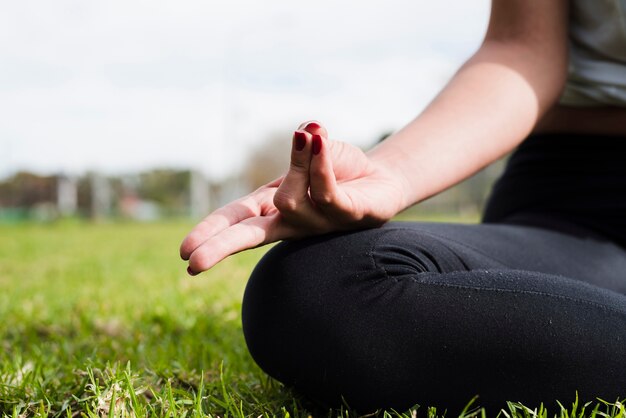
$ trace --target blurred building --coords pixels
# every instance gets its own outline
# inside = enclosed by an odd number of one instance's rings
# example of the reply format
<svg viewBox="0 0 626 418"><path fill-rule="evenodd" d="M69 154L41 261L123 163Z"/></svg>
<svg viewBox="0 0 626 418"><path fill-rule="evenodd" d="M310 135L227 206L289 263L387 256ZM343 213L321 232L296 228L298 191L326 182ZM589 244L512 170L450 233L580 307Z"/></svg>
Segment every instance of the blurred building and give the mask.
<svg viewBox="0 0 626 418"><path fill-rule="evenodd" d="M189 170L156 169L144 172L114 176L107 176L101 173L92 172L79 176L56 175L44 176L28 172L19 172L10 177L0 181L0 221L11 222L26 220L51 221L63 218L78 218L95 220L118 219L126 219L138 221L152 221L165 218L183 218L200 219L212 210L249 192L246 181L236 177L225 179L217 183L212 182L199 171Z"/></svg>

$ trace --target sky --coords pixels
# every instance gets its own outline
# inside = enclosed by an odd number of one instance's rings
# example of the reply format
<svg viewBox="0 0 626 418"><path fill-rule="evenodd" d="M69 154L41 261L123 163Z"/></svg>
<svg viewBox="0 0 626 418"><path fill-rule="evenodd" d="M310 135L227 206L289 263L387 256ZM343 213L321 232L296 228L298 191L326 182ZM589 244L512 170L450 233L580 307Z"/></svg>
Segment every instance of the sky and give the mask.
<svg viewBox="0 0 626 418"><path fill-rule="evenodd" d="M114 0L105 1L79 0L40 1L22 0L0 3L0 178L24 169L40 173L80 174L91 169L111 174L126 173L158 167L194 168L216 179L236 173L271 138L284 136L289 144L291 132L303 121L315 118L326 125L332 138L367 147L385 132L397 130L416 116L479 45L488 22L488 0L358 0L304 2L296 0L214 0L162 1Z"/></svg>

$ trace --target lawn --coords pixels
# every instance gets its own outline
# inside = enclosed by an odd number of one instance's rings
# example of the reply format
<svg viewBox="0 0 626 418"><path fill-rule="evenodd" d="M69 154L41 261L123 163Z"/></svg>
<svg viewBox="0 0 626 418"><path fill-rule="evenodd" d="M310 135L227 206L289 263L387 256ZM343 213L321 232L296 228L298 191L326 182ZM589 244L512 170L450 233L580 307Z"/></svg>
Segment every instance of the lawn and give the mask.
<svg viewBox="0 0 626 418"><path fill-rule="evenodd" d="M246 252L230 258L203 275L192 278L186 275L184 263L177 258L178 244L192 225L185 223L135 224L131 223L91 224L62 222L48 225L25 224L0 227L0 415L13 417L44 416L201 416L223 417L356 416L347 408L332 411L321 410L264 375L248 355L241 331L240 314L241 297L249 272L265 249ZM595 407L598 416L626 416L623 405L589 404L581 415L582 405L550 413L564 416L589 416ZM546 416L545 412L536 413L512 403L503 416ZM410 417L416 412L412 411L380 411L378 417ZM418 417L443 414L423 406L416 409Z"/></svg>

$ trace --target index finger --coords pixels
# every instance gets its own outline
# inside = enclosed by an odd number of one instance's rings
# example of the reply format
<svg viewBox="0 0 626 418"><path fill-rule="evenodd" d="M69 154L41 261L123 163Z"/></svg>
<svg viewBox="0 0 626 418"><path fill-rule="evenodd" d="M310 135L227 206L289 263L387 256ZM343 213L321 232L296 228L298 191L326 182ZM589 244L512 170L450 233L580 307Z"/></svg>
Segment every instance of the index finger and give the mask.
<svg viewBox="0 0 626 418"><path fill-rule="evenodd" d="M325 127L319 122L315 120L310 120L300 124L297 130L302 130L308 132L313 135L319 135L325 138L328 138L328 133Z"/></svg>

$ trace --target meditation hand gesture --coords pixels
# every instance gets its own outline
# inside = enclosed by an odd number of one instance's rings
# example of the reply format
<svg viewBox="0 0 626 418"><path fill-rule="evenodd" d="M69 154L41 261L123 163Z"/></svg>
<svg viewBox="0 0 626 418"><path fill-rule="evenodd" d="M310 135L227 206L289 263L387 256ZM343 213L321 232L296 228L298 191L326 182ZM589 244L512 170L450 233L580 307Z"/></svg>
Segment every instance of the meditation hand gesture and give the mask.
<svg viewBox="0 0 626 418"><path fill-rule="evenodd" d="M197 225L182 242L180 252L182 258L189 261L188 272L193 275L210 268L229 255L245 250L280 240L321 234L333 231L373 227L381 225L405 207L405 200L401 184L390 168L371 159L360 149L345 143L329 140L326 129L316 122L310 122L302 124L294 133L289 170L286 175L261 187L252 193L213 212Z"/></svg>

